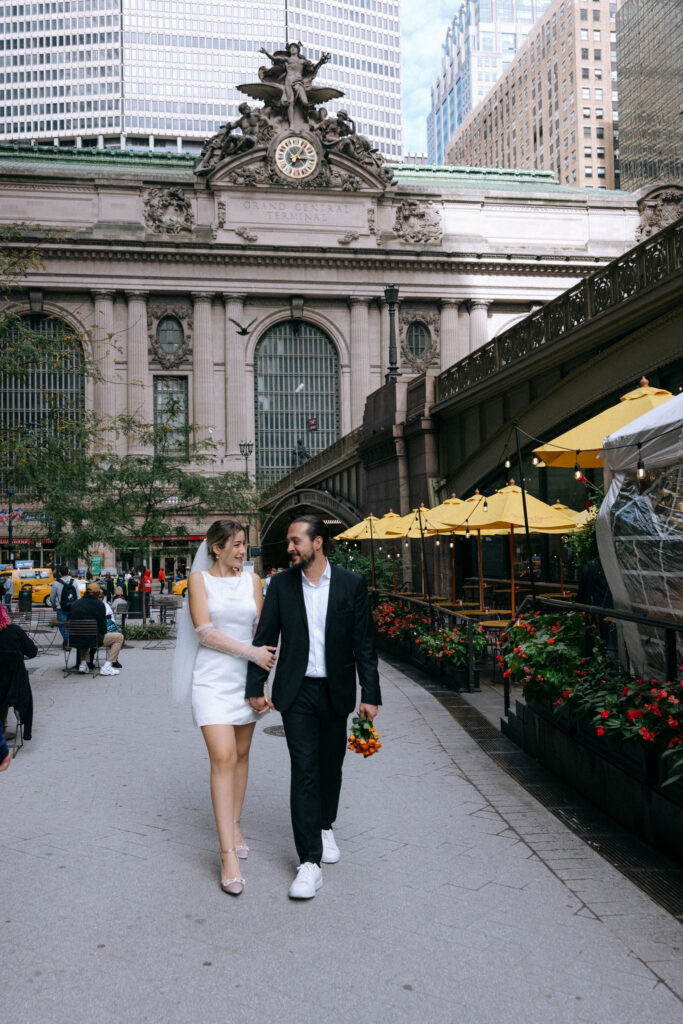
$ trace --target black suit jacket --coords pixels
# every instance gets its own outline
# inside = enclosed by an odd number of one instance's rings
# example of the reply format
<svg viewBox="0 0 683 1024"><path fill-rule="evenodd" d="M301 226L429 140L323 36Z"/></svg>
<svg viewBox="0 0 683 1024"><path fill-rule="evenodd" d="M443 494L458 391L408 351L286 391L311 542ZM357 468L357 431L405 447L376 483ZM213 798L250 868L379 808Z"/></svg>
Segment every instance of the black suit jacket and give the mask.
<svg viewBox="0 0 683 1024"><path fill-rule="evenodd" d="M356 671L361 689L362 701L380 706L381 696L372 622L366 585L361 576L332 565L325 631L325 654L331 700L337 714L346 716L354 709L356 701ZM310 643L300 568L292 568L271 578L254 641L255 646L267 645L275 646L281 638L281 647L272 689L272 699L276 709L283 713L293 704L306 674ZM246 697L261 697L268 673L250 661L247 672Z"/></svg>

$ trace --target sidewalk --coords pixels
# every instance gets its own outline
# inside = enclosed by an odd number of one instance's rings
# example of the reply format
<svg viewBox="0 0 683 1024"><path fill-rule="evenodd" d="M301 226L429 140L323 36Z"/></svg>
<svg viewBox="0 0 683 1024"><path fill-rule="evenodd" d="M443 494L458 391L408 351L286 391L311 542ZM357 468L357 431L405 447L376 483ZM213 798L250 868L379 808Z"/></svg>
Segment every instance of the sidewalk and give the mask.
<svg viewBox="0 0 683 1024"><path fill-rule="evenodd" d="M296 864L288 812L288 759L284 737L264 731L280 724L273 713L257 724L243 827L251 848L245 893L236 900L219 891L217 842L209 798L208 767L202 736L192 725L189 708L172 707L167 693L172 651L147 651L139 644L122 652L119 677L61 677L62 658L41 656L31 674L35 705L34 736L0 780L3 1017L38 1024L243 1024L371 1021L375 1024L678 1024L683 1017L683 931L679 924L563 825L494 763L433 697L396 668L381 664L385 705L377 722L384 747L371 760L348 754L337 835L343 859L324 867L324 885L313 902L290 902L286 895Z"/></svg>

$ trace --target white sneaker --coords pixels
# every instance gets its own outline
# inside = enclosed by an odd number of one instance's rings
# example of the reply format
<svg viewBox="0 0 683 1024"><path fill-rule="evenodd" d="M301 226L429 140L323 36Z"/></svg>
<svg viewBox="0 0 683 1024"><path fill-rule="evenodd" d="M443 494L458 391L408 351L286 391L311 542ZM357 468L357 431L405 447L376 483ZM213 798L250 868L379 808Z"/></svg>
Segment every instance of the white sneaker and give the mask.
<svg viewBox="0 0 683 1024"><path fill-rule="evenodd" d="M313 898L322 885L323 881L322 872L319 866L310 862L305 862L297 867L297 875L289 889L289 897L295 899L308 899Z"/></svg>
<svg viewBox="0 0 683 1024"><path fill-rule="evenodd" d="M90 671L86 661L82 661L79 665L78 672L81 674L86 674Z"/></svg>
<svg viewBox="0 0 683 1024"><path fill-rule="evenodd" d="M337 863L340 859L341 854L336 842L332 829L328 830L321 830L323 848L322 857L322 863Z"/></svg>
<svg viewBox="0 0 683 1024"><path fill-rule="evenodd" d="M100 675L110 676L114 676L119 674L119 670L114 668L109 662L105 662L105 663L100 670Z"/></svg>

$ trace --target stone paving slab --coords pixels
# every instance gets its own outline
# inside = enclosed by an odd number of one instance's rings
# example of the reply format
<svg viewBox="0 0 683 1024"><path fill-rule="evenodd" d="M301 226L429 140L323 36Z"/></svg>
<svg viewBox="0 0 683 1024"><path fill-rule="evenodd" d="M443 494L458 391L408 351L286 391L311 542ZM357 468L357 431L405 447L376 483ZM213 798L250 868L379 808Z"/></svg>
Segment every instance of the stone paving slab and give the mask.
<svg viewBox="0 0 683 1024"><path fill-rule="evenodd" d="M208 762L200 732L192 727L189 708L174 708L167 697L172 651L123 650L124 668L118 678L61 677L61 659L43 656L31 665L35 708L34 737L0 781L0 922L4 1017L39 1024L183 1024L187 1022L302 1024L311 1020L482 1024L679 1024L683 1017L683 932L680 925L500 769L435 699L395 667L381 663L385 704L378 723L384 746L371 760L348 754L337 833L343 860L324 869L324 885L313 902L290 902L285 895L296 865L288 809L288 761L285 739L262 731L280 721L273 713L257 725L243 826L251 848L245 893L236 900L219 891L217 844L208 790Z"/></svg>

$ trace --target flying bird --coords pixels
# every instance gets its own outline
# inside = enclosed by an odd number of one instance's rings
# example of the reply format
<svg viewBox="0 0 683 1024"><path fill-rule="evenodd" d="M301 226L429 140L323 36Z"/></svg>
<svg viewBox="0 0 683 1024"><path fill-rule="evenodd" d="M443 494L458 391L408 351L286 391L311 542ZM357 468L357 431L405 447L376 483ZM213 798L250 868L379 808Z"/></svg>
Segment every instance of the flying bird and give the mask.
<svg viewBox="0 0 683 1024"><path fill-rule="evenodd" d="M228 317L228 318L238 329L237 333L241 335L248 335L252 326L256 321L257 318L254 318L246 327L242 325L237 321L232 318Z"/></svg>

